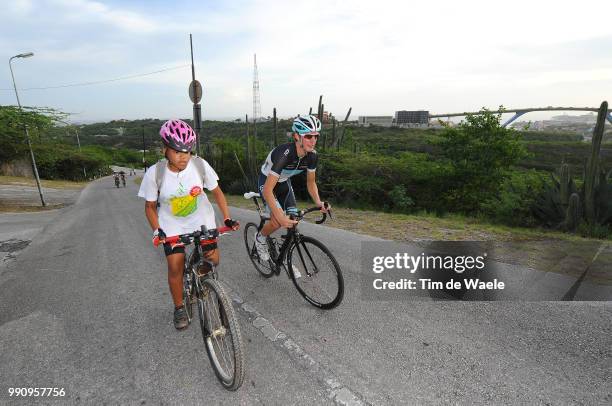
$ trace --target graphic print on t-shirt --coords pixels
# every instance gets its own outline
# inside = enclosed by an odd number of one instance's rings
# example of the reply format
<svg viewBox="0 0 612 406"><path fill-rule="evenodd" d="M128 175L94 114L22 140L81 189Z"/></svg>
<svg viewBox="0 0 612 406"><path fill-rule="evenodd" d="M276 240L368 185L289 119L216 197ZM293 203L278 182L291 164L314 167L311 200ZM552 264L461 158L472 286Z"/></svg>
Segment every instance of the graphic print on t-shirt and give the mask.
<svg viewBox="0 0 612 406"><path fill-rule="evenodd" d="M186 217L194 213L197 209L197 194L195 197L191 194L186 194L186 190L182 184L179 184L179 188L178 188L176 193L172 195L168 200L170 204L170 209L173 216L180 217Z"/></svg>

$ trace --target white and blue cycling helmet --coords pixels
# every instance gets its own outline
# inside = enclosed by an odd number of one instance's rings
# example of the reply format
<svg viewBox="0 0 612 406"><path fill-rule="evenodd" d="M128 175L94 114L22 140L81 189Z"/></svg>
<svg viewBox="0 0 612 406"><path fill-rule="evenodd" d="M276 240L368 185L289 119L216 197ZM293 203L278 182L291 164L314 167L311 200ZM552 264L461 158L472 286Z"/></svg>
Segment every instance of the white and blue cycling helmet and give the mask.
<svg viewBox="0 0 612 406"><path fill-rule="evenodd" d="M321 122L316 116L312 115L308 115L304 117L299 117L295 118L293 122L292 131L302 136L307 134L314 133L318 133L321 129Z"/></svg>

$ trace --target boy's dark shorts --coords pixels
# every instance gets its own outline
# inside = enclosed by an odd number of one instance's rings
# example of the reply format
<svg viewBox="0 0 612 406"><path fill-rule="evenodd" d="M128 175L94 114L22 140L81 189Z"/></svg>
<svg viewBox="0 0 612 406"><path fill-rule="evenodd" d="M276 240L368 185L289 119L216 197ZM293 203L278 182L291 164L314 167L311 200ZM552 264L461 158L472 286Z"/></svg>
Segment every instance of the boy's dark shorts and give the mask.
<svg viewBox="0 0 612 406"><path fill-rule="evenodd" d="M185 248L184 244L173 244L165 243L163 244L165 255L168 256L174 254L180 253L185 254Z"/></svg>

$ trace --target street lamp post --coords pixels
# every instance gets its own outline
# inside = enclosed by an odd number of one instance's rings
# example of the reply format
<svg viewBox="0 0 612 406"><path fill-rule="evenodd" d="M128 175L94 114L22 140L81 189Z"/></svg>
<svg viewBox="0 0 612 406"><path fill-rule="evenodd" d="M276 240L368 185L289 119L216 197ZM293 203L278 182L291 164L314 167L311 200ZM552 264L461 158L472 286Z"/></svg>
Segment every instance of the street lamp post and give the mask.
<svg viewBox="0 0 612 406"><path fill-rule="evenodd" d="M27 126L24 122L24 127L26 138L28 145L31 157L34 174L41 201L43 207L46 206L41 185L34 154L32 148L28 130ZM14 58L27 58L35 55L31 52L19 54L14 56L9 59L9 66L11 73L12 78L15 92L20 112L23 112L18 94L11 63Z"/></svg>

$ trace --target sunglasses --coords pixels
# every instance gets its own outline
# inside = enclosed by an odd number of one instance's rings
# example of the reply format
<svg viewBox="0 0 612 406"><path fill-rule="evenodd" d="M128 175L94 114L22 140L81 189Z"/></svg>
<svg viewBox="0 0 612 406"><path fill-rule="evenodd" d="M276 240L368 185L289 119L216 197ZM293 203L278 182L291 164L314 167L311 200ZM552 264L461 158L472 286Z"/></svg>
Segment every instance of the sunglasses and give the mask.
<svg viewBox="0 0 612 406"><path fill-rule="evenodd" d="M319 133L311 133L303 135L303 137L309 140L313 138L314 136L315 140L318 140L319 136Z"/></svg>

